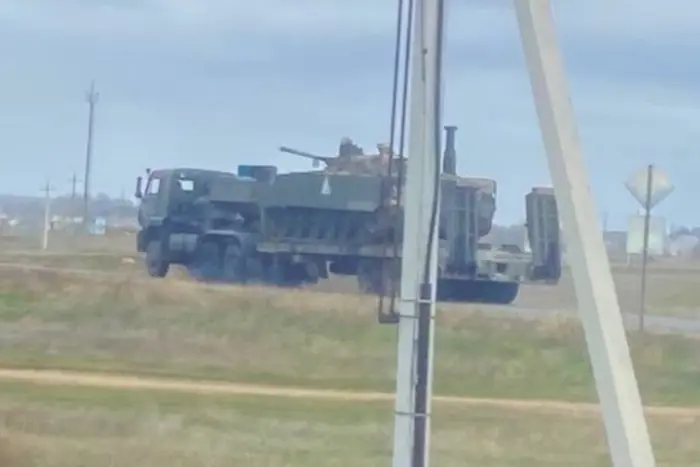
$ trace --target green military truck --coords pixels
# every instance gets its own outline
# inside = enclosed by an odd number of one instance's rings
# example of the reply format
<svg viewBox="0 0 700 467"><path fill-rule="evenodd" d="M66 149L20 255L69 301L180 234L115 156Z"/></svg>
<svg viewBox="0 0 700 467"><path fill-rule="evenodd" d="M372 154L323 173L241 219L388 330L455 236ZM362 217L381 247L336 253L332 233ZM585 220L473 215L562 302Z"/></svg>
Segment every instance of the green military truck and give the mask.
<svg viewBox="0 0 700 467"><path fill-rule="evenodd" d="M327 279L333 274L355 276L361 289L368 293L381 293L398 277L401 247L402 207L393 201L400 189L395 176L325 170L279 174L274 166L239 166L237 174L186 168L149 171L144 191L139 177L136 194L141 200L137 249L145 254L146 267L151 276L164 277L172 264L182 264L195 278L236 283L256 282L281 286L297 286ZM522 282L556 283L561 275L560 232L556 201L551 188L534 188L525 198L528 238L532 252L525 252L513 245L489 245L482 241L492 228L496 205L496 183L492 180L457 176L455 168L454 127L448 127L441 187L441 206L438 296L441 300L468 301L507 304L515 299Z"/></svg>

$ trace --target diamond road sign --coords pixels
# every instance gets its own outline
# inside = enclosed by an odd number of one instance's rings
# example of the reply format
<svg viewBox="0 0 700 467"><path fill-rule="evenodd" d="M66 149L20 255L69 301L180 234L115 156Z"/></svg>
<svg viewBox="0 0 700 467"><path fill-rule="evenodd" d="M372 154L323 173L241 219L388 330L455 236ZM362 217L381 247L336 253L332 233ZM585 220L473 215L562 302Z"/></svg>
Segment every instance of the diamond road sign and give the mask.
<svg viewBox="0 0 700 467"><path fill-rule="evenodd" d="M650 210L664 200L674 191L675 187L670 181L668 175L664 172L654 167L652 170L652 181L650 199ZM626 187L632 195L639 203L644 208L646 204L648 177L648 168L643 168L636 172L625 184Z"/></svg>

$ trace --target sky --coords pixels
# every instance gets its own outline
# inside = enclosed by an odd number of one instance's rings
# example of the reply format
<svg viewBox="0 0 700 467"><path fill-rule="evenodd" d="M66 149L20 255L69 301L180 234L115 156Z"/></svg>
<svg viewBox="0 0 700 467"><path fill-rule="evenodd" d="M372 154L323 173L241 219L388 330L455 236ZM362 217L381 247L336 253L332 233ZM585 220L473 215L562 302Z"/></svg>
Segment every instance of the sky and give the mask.
<svg viewBox="0 0 700 467"><path fill-rule="evenodd" d="M36 194L48 177L58 191L68 192L74 171L83 179L88 108L85 95L93 78L100 94L95 121L93 190L115 195L132 192L135 178L147 168L190 166L235 171L238 164L277 164L282 171L311 169L308 162L276 151L281 144L321 154L335 154L340 137L349 136L369 152L388 139L396 1L368 0L60 0L4 0L0 1L0 192ZM610 228L622 228L639 207L623 183L651 162L667 174L676 189L655 211L671 222L700 225L700 212L693 201L700 197L700 61L700 2L689 0L553 0L553 6L591 185L601 216L607 212ZM447 0L444 123L457 125L458 170L461 174L493 178L499 183L497 222L519 222L524 216L524 196L532 187L551 184L518 35L512 0Z"/></svg>

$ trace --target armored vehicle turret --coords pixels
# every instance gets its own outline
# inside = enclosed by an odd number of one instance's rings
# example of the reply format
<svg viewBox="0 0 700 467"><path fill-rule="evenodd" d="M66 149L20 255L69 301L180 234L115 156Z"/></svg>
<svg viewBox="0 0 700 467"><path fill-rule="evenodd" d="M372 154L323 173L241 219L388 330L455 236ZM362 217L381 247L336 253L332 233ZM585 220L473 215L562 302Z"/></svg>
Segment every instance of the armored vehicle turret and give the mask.
<svg viewBox="0 0 700 467"><path fill-rule="evenodd" d="M321 169L327 173L365 175L384 176L388 174L390 165L393 173L398 173L402 159L393 156L387 144L381 143L377 145L378 152L373 154L365 154L363 149L355 144L348 138L343 138L339 146L338 155L334 156L322 156L285 146L280 146L279 151L313 160L313 168L320 168L321 164L325 166Z"/></svg>

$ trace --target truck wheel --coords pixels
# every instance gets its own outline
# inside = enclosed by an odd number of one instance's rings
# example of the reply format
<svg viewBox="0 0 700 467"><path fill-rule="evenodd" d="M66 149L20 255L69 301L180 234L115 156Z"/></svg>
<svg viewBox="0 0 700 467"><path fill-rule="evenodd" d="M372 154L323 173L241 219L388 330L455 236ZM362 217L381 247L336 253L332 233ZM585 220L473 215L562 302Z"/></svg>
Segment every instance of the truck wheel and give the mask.
<svg viewBox="0 0 700 467"><path fill-rule="evenodd" d="M519 292L519 283L503 283L501 287L498 295L498 299L497 303L505 305L510 304L515 300Z"/></svg>
<svg viewBox="0 0 700 467"><path fill-rule="evenodd" d="M292 264L286 261L278 260L280 261L273 261L266 270L266 283L278 287L288 288L291 287L297 287L303 284L307 276L304 267L298 264Z"/></svg>
<svg viewBox="0 0 700 467"><path fill-rule="evenodd" d="M223 273L224 279L228 282L239 283L243 283L247 281L246 268L246 259L239 244L230 244L225 249L223 261Z"/></svg>
<svg viewBox="0 0 700 467"><path fill-rule="evenodd" d="M369 261L360 263L357 275L358 286L364 293L373 294L389 295L393 292L398 292L399 288L400 272L398 263L394 263L385 261Z"/></svg>
<svg viewBox="0 0 700 467"><path fill-rule="evenodd" d="M158 240L151 240L146 247L146 254L145 261L148 274L152 277L162 278L166 276L169 270L169 263L164 259L162 243Z"/></svg>
<svg viewBox="0 0 700 467"><path fill-rule="evenodd" d="M187 268L191 276L200 281L214 281L220 279L222 274L222 270L219 244L213 241L203 241L197 248L194 260Z"/></svg>
<svg viewBox="0 0 700 467"><path fill-rule="evenodd" d="M511 304L517 296L519 291L519 283L515 282L486 282L486 281L479 285L479 301L483 303L503 305Z"/></svg>
<svg viewBox="0 0 700 467"><path fill-rule="evenodd" d="M265 268L262 261L258 258L247 257L245 261L245 270L246 282L250 283L252 282L262 284L265 282Z"/></svg>

